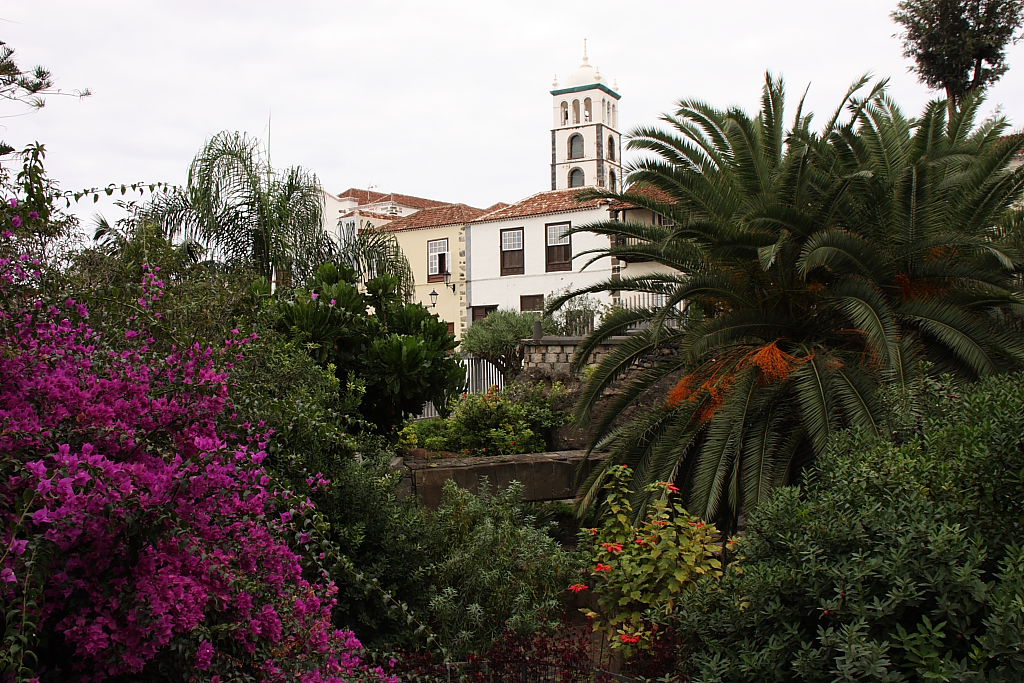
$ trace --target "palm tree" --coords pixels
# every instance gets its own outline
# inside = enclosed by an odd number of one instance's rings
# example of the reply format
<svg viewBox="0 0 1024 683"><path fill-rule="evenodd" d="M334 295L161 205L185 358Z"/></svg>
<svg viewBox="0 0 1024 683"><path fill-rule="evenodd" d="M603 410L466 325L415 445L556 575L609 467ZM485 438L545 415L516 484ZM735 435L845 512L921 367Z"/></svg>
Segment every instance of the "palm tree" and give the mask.
<svg viewBox="0 0 1024 683"><path fill-rule="evenodd" d="M598 436L593 447L609 451L609 458L584 484L583 509L594 507L611 465L632 465L638 485L659 480L680 481L691 509L728 527L821 452L832 432L851 425L879 433L885 420L879 388L890 383L906 389L919 380L924 360L937 372L952 372L970 378L1003 371L1024 361L1024 340L1005 331L1020 321L1024 306L1014 289L1014 272L1022 262L1020 252L1002 245L992 228L1024 187L1024 169L1007 169L1024 137L1004 134L1008 123L999 117L974 126L980 99L971 99L949 120L944 102L931 102L920 119L909 121L886 95L883 81L859 98L867 79L856 82L819 134L800 105L788 131L783 120L784 85L768 75L757 116L688 99L661 120L670 127L635 130L629 147L651 153L631 169L630 191L598 195L623 200L671 219L672 227L613 221L576 228L612 236L611 246L592 255L648 259L665 267L661 274L611 279L553 300L551 310L572 297L603 291L629 291L661 295L665 305L610 314L576 353L579 365L607 338L633 330L628 340L599 364L584 388L576 416ZM621 391L598 412L598 400L613 384ZM618 416L637 403L650 406L624 421ZM635 508L641 512L647 502L640 493Z"/></svg>
<svg viewBox="0 0 1024 683"><path fill-rule="evenodd" d="M352 269L358 282L364 285L370 280L380 275L389 275L396 278L399 296L407 302L411 302L415 291L415 281L411 266L395 235L384 230L369 228L356 229L352 228L346 229L344 222L339 222L340 244L336 257L336 261Z"/></svg>
<svg viewBox="0 0 1024 683"><path fill-rule="evenodd" d="M269 157L257 140L242 133L223 131L207 141L190 166L186 188L183 193L156 198L142 218L157 218L172 236L198 240L209 248L215 258L234 264L251 267L262 277L280 282L309 278L316 267L333 258L336 247L323 227L323 192L315 174L300 167L292 167L280 172L271 167Z"/></svg>

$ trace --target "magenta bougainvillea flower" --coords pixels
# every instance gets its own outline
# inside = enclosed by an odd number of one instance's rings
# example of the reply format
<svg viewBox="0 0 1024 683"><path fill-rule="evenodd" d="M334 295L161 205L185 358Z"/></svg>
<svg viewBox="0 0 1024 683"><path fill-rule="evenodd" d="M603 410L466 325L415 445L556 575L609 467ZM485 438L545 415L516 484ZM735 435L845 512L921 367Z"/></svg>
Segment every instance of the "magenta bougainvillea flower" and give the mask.
<svg viewBox="0 0 1024 683"><path fill-rule="evenodd" d="M331 623L338 588L288 542L295 536L295 519L310 512L311 502L276 488L262 465L270 435L249 424L225 429L233 412L227 367L255 336L233 336L218 347L191 346L158 353L150 329L165 286L155 269L145 271L139 301L143 312L128 333L111 340L86 325L88 309L71 298L61 303L31 300L34 271L23 268L26 259L0 260L0 603L18 605L29 587L32 629L23 634L30 650L60 640L69 653L56 662L40 657L38 674L53 680L145 679L150 664L177 662L183 680L196 680L194 669L204 671L202 680L234 679L240 671L261 680L314 682L395 679L362 663L358 638Z"/></svg>

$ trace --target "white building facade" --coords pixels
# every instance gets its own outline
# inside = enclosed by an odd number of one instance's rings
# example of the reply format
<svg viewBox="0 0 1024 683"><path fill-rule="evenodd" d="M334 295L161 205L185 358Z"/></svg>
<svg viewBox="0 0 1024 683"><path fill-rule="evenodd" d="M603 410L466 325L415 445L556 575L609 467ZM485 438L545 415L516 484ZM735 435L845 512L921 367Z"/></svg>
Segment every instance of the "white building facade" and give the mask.
<svg viewBox="0 0 1024 683"><path fill-rule="evenodd" d="M610 259L605 256L581 271L588 257L573 258L586 251L609 246L608 237L587 232L568 235L568 229L610 219L610 202L606 200L577 201L578 188L539 193L508 207L484 215L466 225L466 284L470 323L499 308L521 311L542 310L549 296L554 293L587 286L609 278L612 272ZM599 295L596 299L605 304L612 303L609 295Z"/></svg>

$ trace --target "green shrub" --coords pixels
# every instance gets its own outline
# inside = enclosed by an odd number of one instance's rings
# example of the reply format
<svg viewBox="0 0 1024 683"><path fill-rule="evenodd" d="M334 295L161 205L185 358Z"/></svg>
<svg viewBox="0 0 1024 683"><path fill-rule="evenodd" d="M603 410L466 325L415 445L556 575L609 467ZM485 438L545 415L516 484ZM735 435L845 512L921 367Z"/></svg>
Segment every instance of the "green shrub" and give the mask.
<svg viewBox="0 0 1024 683"><path fill-rule="evenodd" d="M655 501L645 507L646 515L639 523L635 521L629 486L633 473L626 465L613 468L604 488L608 489L601 527L581 530L581 545L588 548L587 557L591 564L590 575L597 601L597 611L583 610L593 621L595 630L602 630L610 637L612 647L624 649L627 654L650 649L656 638L648 618L648 613L669 614L680 595L704 575L720 576L722 563L715 555L722 547L714 542L719 530L686 512L679 503L671 500L678 489L668 481L648 485L644 491ZM588 589L587 584L575 584L569 588L576 593Z"/></svg>
<svg viewBox="0 0 1024 683"><path fill-rule="evenodd" d="M460 349L463 353L472 354L488 361L497 367L506 379L512 379L521 371L524 356L521 340L532 337L534 322L541 319L545 334L552 334L556 332L556 326L554 321L535 312L520 312L509 310L497 310L470 326L461 340Z"/></svg>
<svg viewBox="0 0 1024 683"><path fill-rule="evenodd" d="M484 484L480 493L475 495L449 481L444 487L442 503L432 516L428 532L434 544L436 561L421 572L431 587L427 617L450 657L462 658L471 653L483 652L504 632L528 634L554 622L561 610L559 597L579 567L577 561L554 541L544 528L538 527L534 518L521 502L522 486L515 483L507 489L493 492Z"/></svg>
<svg viewBox="0 0 1024 683"><path fill-rule="evenodd" d="M529 420L531 412L525 405L506 399L493 388L485 394L469 394L457 401L448 420L448 443L452 446L451 450L458 450L480 455L537 452L547 448L542 434L535 431Z"/></svg>
<svg viewBox="0 0 1024 683"><path fill-rule="evenodd" d="M853 433L841 434L805 479L803 490L783 488L751 515L748 532L737 548L743 560L729 567L723 580L704 582L681 599L678 611L664 621L681 640L679 670L696 681L848 680L1021 680L1024 676L1024 653L1021 636L1024 625L1024 564L1019 543L1024 522L1024 387L1019 376L990 379L964 391L943 390L942 408L922 423L919 436L899 445Z"/></svg>
<svg viewBox="0 0 1024 683"><path fill-rule="evenodd" d="M398 295L396 278L383 276L366 281L366 294L342 278L352 273L328 264L317 271L310 291L298 289L291 298L278 300L276 306L276 329L306 346L310 354L324 367L331 366L344 387L359 381L366 387L358 410L365 420L383 433L389 433L411 415L418 414L429 401L444 410L451 396L465 384L465 371L452 353L457 343L445 324L422 305L405 303Z"/></svg>
<svg viewBox="0 0 1024 683"><path fill-rule="evenodd" d="M400 432L398 446L403 449L422 448L431 451L447 451L449 446L447 422L443 419L425 419L410 421Z"/></svg>
<svg viewBox="0 0 1024 683"><path fill-rule="evenodd" d="M511 384L500 392L494 387L485 394L466 394L454 402L450 416L445 420L424 420L411 422L400 433L400 444L406 448L423 448L434 451L451 451L475 455L499 455L546 451L550 445L552 430L568 422L571 397L564 385L557 383L549 386L543 382Z"/></svg>

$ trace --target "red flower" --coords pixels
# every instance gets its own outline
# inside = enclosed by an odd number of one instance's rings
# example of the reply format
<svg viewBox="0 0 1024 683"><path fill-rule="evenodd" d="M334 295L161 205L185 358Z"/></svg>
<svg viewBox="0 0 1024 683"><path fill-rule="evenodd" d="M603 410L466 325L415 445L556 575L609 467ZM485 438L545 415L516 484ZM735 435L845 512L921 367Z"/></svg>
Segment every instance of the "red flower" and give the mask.
<svg viewBox="0 0 1024 683"><path fill-rule="evenodd" d="M568 587L571 592L577 593L588 590L588 586L584 584L574 584Z"/></svg>
<svg viewBox="0 0 1024 683"><path fill-rule="evenodd" d="M587 529L591 535L597 535L598 533L598 529L594 528Z"/></svg>
<svg viewBox="0 0 1024 683"><path fill-rule="evenodd" d="M602 543L601 545L604 547L606 551L616 554L622 552L623 548L622 544L618 543Z"/></svg>
<svg viewBox="0 0 1024 683"><path fill-rule="evenodd" d="M612 566L602 563L598 563L593 570L596 572L608 572L612 571Z"/></svg>
<svg viewBox="0 0 1024 683"><path fill-rule="evenodd" d="M668 490L674 493L679 492L679 488L670 482L660 482L658 483Z"/></svg>
<svg viewBox="0 0 1024 683"><path fill-rule="evenodd" d="M639 635L630 635L624 634L619 636L621 642L630 644L637 643L642 639Z"/></svg>
<svg viewBox="0 0 1024 683"><path fill-rule="evenodd" d="M647 539L641 538L637 538L635 541L636 544L643 545L647 545L648 543Z"/></svg>

